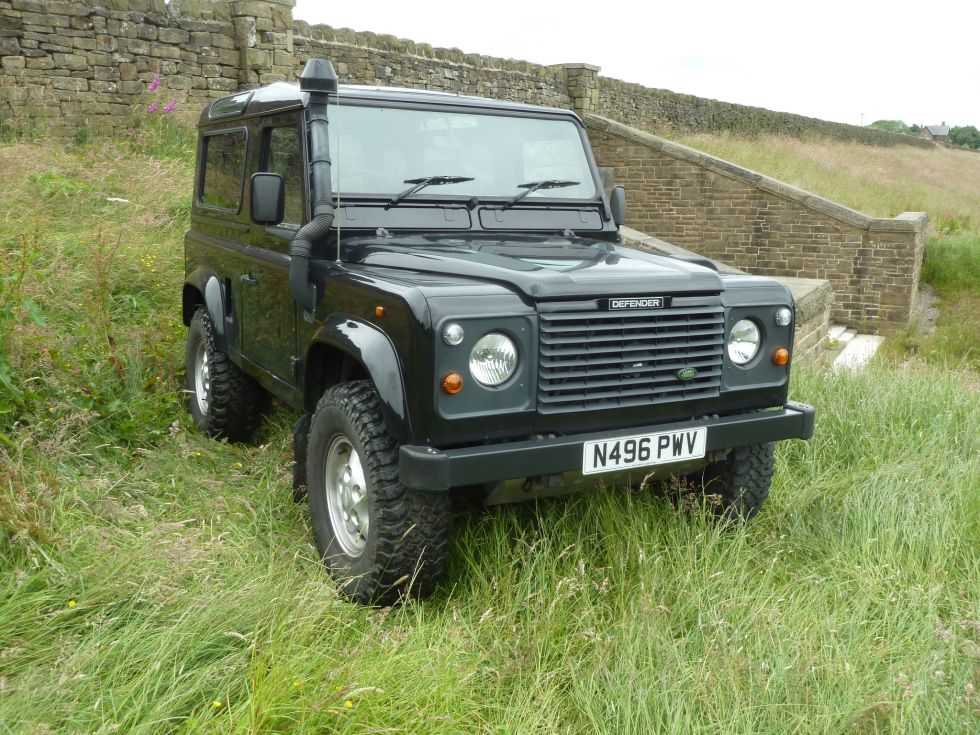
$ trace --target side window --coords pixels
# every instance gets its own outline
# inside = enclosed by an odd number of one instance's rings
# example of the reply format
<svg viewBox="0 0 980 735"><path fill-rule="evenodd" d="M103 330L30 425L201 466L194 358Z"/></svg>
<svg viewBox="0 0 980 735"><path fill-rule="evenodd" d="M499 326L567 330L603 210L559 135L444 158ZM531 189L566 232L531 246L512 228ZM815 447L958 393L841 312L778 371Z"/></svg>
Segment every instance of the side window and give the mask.
<svg viewBox="0 0 980 735"><path fill-rule="evenodd" d="M281 175L284 181L285 198L284 223L300 225L304 218L304 178L303 149L298 126L289 126L269 128L265 132L265 161L264 170Z"/></svg>
<svg viewBox="0 0 980 735"><path fill-rule="evenodd" d="M242 195L244 173L246 136L244 131L225 132L204 137L204 168L199 202L203 205L237 211L240 207Z"/></svg>

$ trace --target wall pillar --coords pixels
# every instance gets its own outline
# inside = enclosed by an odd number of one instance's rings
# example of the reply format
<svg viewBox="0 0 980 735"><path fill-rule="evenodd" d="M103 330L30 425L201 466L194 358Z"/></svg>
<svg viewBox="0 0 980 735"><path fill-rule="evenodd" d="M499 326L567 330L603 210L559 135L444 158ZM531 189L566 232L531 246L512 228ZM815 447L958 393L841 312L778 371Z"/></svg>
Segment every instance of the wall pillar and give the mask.
<svg viewBox="0 0 980 735"><path fill-rule="evenodd" d="M236 43L239 50L239 84L241 88L251 88L277 81L291 81L293 77L294 60L293 53L293 10L296 0L231 0L230 5Z"/></svg>
<svg viewBox="0 0 980 735"><path fill-rule="evenodd" d="M599 95L599 83L598 78L599 66L582 63L569 63L559 65L564 70L567 90L574 111L580 115L588 113L594 114L598 112Z"/></svg>

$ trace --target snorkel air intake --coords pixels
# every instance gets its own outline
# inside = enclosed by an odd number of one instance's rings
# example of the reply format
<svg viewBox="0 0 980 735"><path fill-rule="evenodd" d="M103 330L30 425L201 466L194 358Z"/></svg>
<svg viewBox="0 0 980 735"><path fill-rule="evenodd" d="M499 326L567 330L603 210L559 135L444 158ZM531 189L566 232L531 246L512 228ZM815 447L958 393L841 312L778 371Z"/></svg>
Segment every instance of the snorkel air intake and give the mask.
<svg viewBox="0 0 980 735"><path fill-rule="evenodd" d="M338 78L330 60L311 59L306 64L300 78L300 91L310 93L307 108L308 143L311 156L310 187L313 196L312 219L297 232L289 247L290 260L289 277L290 287L296 301L304 311L313 314L317 304L316 286L310 280L310 261L315 243L327 236L334 219L334 207L331 194L331 164L329 148L327 103L329 92L337 93Z"/></svg>

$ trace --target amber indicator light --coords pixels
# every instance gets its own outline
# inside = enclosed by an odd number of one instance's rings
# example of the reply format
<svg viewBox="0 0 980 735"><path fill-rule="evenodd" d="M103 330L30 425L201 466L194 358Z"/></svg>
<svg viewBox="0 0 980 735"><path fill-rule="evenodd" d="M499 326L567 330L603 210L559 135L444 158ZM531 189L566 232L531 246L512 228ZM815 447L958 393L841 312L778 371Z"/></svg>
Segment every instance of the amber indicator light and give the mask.
<svg viewBox="0 0 980 735"><path fill-rule="evenodd" d="M459 393L463 387L463 378L458 372L449 372L444 375L441 382L442 389L446 394L455 395Z"/></svg>
<svg viewBox="0 0 980 735"><path fill-rule="evenodd" d="M375 316L381 318L379 317L384 317L385 313L385 307L380 305L379 305L375 307Z"/></svg>
<svg viewBox="0 0 980 735"><path fill-rule="evenodd" d="M781 347L773 351L772 356L772 363L778 366L783 366L789 363L790 355L788 349Z"/></svg>

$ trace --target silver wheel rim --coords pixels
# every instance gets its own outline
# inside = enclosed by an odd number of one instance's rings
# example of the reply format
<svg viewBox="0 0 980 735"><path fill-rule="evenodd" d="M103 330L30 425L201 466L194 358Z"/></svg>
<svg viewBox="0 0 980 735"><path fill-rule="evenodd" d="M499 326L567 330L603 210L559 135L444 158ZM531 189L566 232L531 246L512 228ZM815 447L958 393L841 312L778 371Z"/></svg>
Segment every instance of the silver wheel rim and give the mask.
<svg viewBox="0 0 980 735"><path fill-rule="evenodd" d="M350 557L359 557L364 549L369 529L369 514L366 483L362 464L355 448L346 436L341 435L334 438L326 450L324 490L332 528L336 539L343 551Z"/></svg>
<svg viewBox="0 0 980 735"><path fill-rule="evenodd" d="M195 396L198 407L202 415L207 415L209 406L210 382L209 362L206 345L203 340L197 346L194 365L194 380Z"/></svg>

